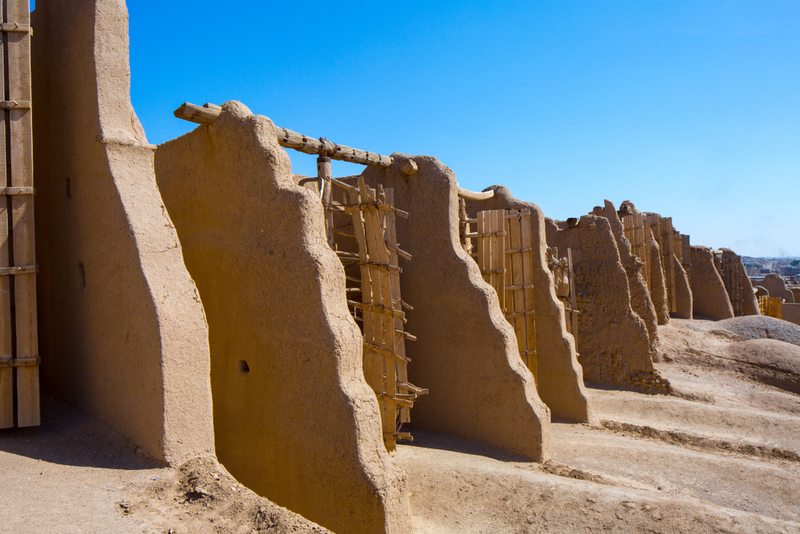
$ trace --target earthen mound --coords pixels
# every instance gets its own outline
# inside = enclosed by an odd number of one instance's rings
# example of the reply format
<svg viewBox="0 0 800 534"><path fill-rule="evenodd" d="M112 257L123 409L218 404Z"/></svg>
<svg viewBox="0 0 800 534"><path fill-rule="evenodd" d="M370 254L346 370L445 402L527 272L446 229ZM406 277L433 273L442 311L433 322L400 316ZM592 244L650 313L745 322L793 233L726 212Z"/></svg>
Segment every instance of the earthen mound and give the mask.
<svg viewBox="0 0 800 534"><path fill-rule="evenodd" d="M766 316L742 316L716 322L713 329L719 329L739 335L748 340L765 339L777 340L800 346L800 326L778 319Z"/></svg>
<svg viewBox="0 0 800 534"><path fill-rule="evenodd" d="M730 344L727 348L726 357L735 362L734 367L747 376L763 383L795 393L800 393L800 346L773 339L754 339Z"/></svg>

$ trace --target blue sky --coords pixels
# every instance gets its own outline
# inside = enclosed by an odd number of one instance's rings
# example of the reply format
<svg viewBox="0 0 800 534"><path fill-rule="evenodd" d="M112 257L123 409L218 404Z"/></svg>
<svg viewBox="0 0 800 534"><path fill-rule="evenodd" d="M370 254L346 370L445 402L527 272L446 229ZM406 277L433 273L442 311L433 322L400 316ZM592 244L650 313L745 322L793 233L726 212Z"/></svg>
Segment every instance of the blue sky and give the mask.
<svg viewBox="0 0 800 534"><path fill-rule="evenodd" d="M225 6L209 0L129 0L133 103L151 142L160 143L187 132L193 125L173 118L172 111L185 100L199 104L237 99L277 124L305 134L379 153L400 152L435 156L455 171L461 186L476 191L493 184L506 184L518 198L538 203L547 216L560 219L587 213L606 198L617 204L629 198L641 209L673 217L674 225L696 244L731 248L743 255L800 257L800 1L699 1L423 2L283 2L243 0ZM292 152L294 173L315 174L314 157ZM360 172L359 166L343 163L334 166L337 176Z"/></svg>

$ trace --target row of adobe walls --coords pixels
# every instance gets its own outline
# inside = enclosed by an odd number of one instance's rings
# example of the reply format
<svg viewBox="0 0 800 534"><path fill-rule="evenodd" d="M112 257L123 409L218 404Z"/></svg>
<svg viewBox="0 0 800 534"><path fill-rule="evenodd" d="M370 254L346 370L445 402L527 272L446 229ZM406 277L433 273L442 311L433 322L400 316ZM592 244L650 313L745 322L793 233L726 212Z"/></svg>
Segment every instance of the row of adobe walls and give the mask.
<svg viewBox="0 0 800 534"><path fill-rule="evenodd" d="M123 0L40 0L33 16L35 35L33 83L37 104L35 150L38 192L37 249L40 266L40 310L43 384L47 390L102 419L153 457L174 465L194 456L217 456L237 478L263 495L337 532L406 532L410 529L405 476L383 447L377 400L363 378L360 331L345 307L343 268L325 240L322 207L313 193L295 184L286 152L277 145L273 124L234 101L224 105L220 120L159 147L149 145L129 100L127 10ZM457 186L454 173L433 158L414 157L420 171L410 178L398 168L409 157L398 154L389 170L366 169L364 179L395 189L396 204L415 215L398 226L398 237L414 258L403 274L404 295L416 305L408 320L419 341L409 346L410 380L430 388L431 394L413 410L416 426L477 440L538 461L548 459L550 416L590 423L592 415L571 338L564 332L563 313L551 289L540 300L553 331L545 334L541 397L530 372L520 360L513 331L498 308L497 297L459 245ZM544 287L552 288L552 279L543 262L536 273ZM538 235L542 259L545 242L540 216Z"/></svg>
<svg viewBox="0 0 800 534"><path fill-rule="evenodd" d="M346 306L344 270L326 241L323 208L314 193L296 184L286 152L278 145L273 123L234 101L223 105L219 120L156 148L149 144L129 100L127 11L124 0L39 0L33 19L36 36L33 61L37 198L37 238L42 378L46 390L101 418L153 457L173 465L195 456L217 456L232 474L259 493L337 532L408 532L410 527L404 474L384 448L377 399L363 378L361 334ZM414 258L402 271L403 297L414 304L407 324L418 340L407 346L409 380L431 390L412 410L414 426L477 440L541 462L550 457L549 428L551 416L591 424L594 418L583 380L660 390L668 387L652 369L658 346L657 325L668 320L643 280L612 205L581 218L576 225L547 220L536 205L514 199L506 188L496 186L491 199L469 202L468 210L526 208L532 211L539 386L520 359L514 331L500 309L497 295L459 244L458 187L454 173L434 158L396 154L389 169L367 168L361 176L369 185L393 188L397 207L413 214L397 224L398 239ZM568 330L545 257L547 246L576 249L575 272L581 316L578 348ZM690 290L686 281L683 302L703 302L702 292L705 254L700 248ZM411 158L419 171L409 176L400 169Z"/></svg>

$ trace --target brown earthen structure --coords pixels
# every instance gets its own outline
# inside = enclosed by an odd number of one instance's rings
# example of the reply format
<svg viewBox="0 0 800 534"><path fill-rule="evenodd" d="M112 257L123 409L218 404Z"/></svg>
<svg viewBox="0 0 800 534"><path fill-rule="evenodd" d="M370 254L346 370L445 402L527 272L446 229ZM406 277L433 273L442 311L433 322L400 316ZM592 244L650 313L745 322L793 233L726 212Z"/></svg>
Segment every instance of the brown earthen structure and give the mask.
<svg viewBox="0 0 800 534"><path fill-rule="evenodd" d="M201 124L190 133L156 147L149 144L131 104L126 1L122 0L39 0L33 19L37 40L33 48L34 154L37 177L36 255L40 267L12 265L0 246L2 275L21 275L18 293L38 279L38 326L44 389L103 420L150 456L172 466L194 457L217 458L236 478L260 494L338 533L396 534L412 531L406 476L391 454L404 423L477 441L535 461L550 459L550 418L597 424L583 380L663 392L671 387L653 369L659 350L658 327L674 317L732 318L734 311L711 249L684 244L668 222L656 214L640 214L628 201L617 211L609 200L590 214L563 222L546 219L538 205L516 199L501 185L476 194L460 189L453 171L431 156L382 156L307 137L279 127L236 101L202 107L183 105L176 115ZM9 366L31 367L17 375L31 377L38 368L38 355L10 357L11 334L0 330L0 421L24 418L10 414ZM293 174L286 147L318 155L319 177L306 179ZM368 165L361 175L333 179L329 157ZM651 217L636 246L626 238L625 216ZM751 285L743 279L742 313L759 313ZM24 322L36 312L17 303L14 314ZM0 306L5 328L12 304L1 297ZM16 332L17 345L25 346L25 331L36 341L34 328ZM38 397L15 402L32 413ZM27 185L4 194L33 196Z"/></svg>

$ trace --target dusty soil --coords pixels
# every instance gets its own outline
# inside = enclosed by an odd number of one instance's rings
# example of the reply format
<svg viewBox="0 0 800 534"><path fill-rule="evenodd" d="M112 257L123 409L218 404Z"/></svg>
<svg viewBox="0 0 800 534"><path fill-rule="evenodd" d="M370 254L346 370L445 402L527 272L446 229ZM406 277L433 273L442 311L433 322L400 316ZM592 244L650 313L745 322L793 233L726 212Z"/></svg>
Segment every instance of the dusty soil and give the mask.
<svg viewBox="0 0 800 534"><path fill-rule="evenodd" d="M299 532L324 533L328 531L257 495L234 480L223 467L211 459L194 459L176 469L166 468L138 454L130 444L106 426L67 405L44 395L43 400L43 422L39 428L0 431L0 531L4 534L66 533L73 534L141 533L154 534L279 534Z"/></svg>
<svg viewBox="0 0 800 534"><path fill-rule="evenodd" d="M413 444L400 445L394 457L407 470L415 532L419 534L460 533L620 532L800 533L800 395L764 380L777 370L790 377L798 364L787 341L768 335L789 328L773 324L768 329L749 321L675 321L660 328L664 361L656 369L673 384L673 395L655 395L592 387L590 393L600 423L596 426L553 423L551 460L541 465L474 442L415 429ZM4 533L58 532L81 533L270 533L327 531L257 496L233 480L222 467L208 459L196 459L177 469L164 469L136 453L129 444L97 421L51 399L46 399L42 428L0 432L0 531ZM739 348L759 339L781 344L754 357Z"/></svg>

